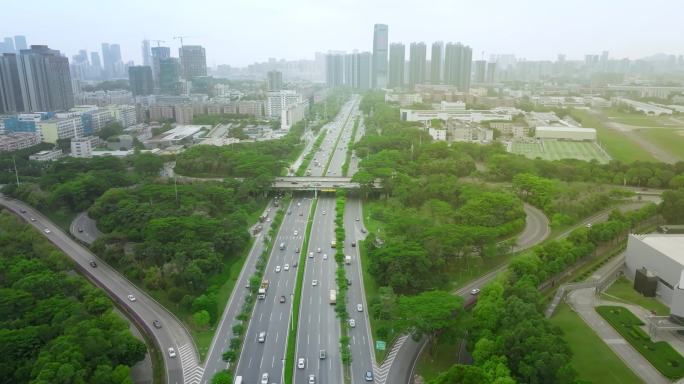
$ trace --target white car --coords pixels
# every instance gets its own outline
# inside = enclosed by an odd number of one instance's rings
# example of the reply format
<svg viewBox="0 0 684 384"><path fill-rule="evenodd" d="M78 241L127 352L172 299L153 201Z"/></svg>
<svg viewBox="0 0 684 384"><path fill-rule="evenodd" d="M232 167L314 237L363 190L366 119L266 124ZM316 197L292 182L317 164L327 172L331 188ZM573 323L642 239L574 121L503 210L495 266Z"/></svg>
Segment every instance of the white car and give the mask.
<svg viewBox="0 0 684 384"><path fill-rule="evenodd" d="M261 384L268 384L269 378L269 374L267 373L263 373L261 379Z"/></svg>
<svg viewBox="0 0 684 384"><path fill-rule="evenodd" d="M317 253L321 253L321 249L319 246L316 251Z"/></svg>
<svg viewBox="0 0 684 384"><path fill-rule="evenodd" d="M363 308L362 304L357 304L357 311L359 312L363 312Z"/></svg>
<svg viewBox="0 0 684 384"><path fill-rule="evenodd" d="M305 359L301 357L300 357L297 362L297 368L300 369L304 369L305 367Z"/></svg>
<svg viewBox="0 0 684 384"><path fill-rule="evenodd" d="M297 236L298 235L298 231L296 229L294 232L294 236Z"/></svg>
<svg viewBox="0 0 684 384"><path fill-rule="evenodd" d="M312 286L317 286L318 284L318 280L312 280Z"/></svg>
<svg viewBox="0 0 684 384"><path fill-rule="evenodd" d="M45 228L44 231L46 234L50 234L52 232L47 228Z"/></svg>
<svg viewBox="0 0 684 384"><path fill-rule="evenodd" d="M285 264L283 267L284 272L285 271L289 271L290 267L290 265L289 264Z"/></svg>
<svg viewBox="0 0 684 384"><path fill-rule="evenodd" d="M349 319L349 326L353 328L355 327L355 321L352 317L352 319Z"/></svg>
<svg viewBox="0 0 684 384"><path fill-rule="evenodd" d="M313 258L314 257L314 253L313 252L309 252L309 258Z"/></svg>
<svg viewBox="0 0 684 384"><path fill-rule="evenodd" d="M176 357L176 353L174 349L175 348L169 347L168 349L168 353L169 357L174 358Z"/></svg>
<svg viewBox="0 0 684 384"><path fill-rule="evenodd" d="M136 300L135 296L134 296L130 294L127 296L129 301L133 302L137 301Z"/></svg>
<svg viewBox="0 0 684 384"><path fill-rule="evenodd" d="M327 254L323 254L323 259L326 260L327 260L328 257Z"/></svg>
<svg viewBox="0 0 684 384"><path fill-rule="evenodd" d="M326 211L325 210L321 212L323 213L321 214L326 215Z"/></svg>
<svg viewBox="0 0 684 384"><path fill-rule="evenodd" d="M275 272L278 273L281 271L281 266L279 265L278 264L275 268Z"/></svg>
<svg viewBox="0 0 684 384"><path fill-rule="evenodd" d="M315 376L313 375L309 375L308 384L315 384Z"/></svg>
<svg viewBox="0 0 684 384"><path fill-rule="evenodd" d="M475 288L470 291L471 296L472 295L476 295L480 293L480 289L479 288Z"/></svg>
<svg viewBox="0 0 684 384"><path fill-rule="evenodd" d="M298 201L297 206L301 206L301 202L299 202Z"/></svg>

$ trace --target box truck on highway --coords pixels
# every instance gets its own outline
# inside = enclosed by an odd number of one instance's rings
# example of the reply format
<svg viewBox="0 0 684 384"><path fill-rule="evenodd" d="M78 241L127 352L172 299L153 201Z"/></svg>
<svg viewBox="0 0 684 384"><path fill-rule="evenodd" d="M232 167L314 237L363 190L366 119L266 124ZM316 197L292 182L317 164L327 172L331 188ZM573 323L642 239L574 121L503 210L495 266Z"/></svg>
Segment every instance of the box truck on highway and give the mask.
<svg viewBox="0 0 684 384"><path fill-rule="evenodd" d="M330 290L330 304L332 305L336 304L336 290Z"/></svg>
<svg viewBox="0 0 684 384"><path fill-rule="evenodd" d="M345 258L345 264L350 265L352 259L350 255L346 255Z"/></svg>
<svg viewBox="0 0 684 384"><path fill-rule="evenodd" d="M258 299L265 299L267 290L269 285L269 281L266 279L264 279L261 284L258 290Z"/></svg>

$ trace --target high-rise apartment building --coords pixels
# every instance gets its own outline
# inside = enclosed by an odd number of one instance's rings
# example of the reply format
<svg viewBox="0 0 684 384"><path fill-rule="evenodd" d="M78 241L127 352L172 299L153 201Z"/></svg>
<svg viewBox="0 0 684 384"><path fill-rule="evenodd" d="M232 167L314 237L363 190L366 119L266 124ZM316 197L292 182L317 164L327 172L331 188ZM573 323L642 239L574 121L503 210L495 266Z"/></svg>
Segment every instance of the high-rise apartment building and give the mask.
<svg viewBox="0 0 684 384"><path fill-rule="evenodd" d="M102 66L100 56L98 52L91 52L91 65L90 69L92 78L100 78L102 74Z"/></svg>
<svg viewBox="0 0 684 384"><path fill-rule="evenodd" d="M470 85L472 58L472 49L459 43L447 43L445 49L444 83L455 86L462 91L467 92L469 89Z"/></svg>
<svg viewBox="0 0 684 384"><path fill-rule="evenodd" d="M410 50L409 55L410 59L409 66L409 80L408 82L409 88L413 89L416 84L421 84L425 82L426 60L426 45L422 42L415 42L410 44Z"/></svg>
<svg viewBox="0 0 684 384"><path fill-rule="evenodd" d="M355 88L363 90L371 88L371 80L372 60L372 56L370 52L362 52L360 53L355 53L356 58L355 62L357 67L357 72Z"/></svg>
<svg viewBox="0 0 684 384"><path fill-rule="evenodd" d="M443 42L439 41L437 42L433 42L431 49L430 74L430 84L439 84L442 82L443 62L443 56L444 46Z"/></svg>
<svg viewBox="0 0 684 384"><path fill-rule="evenodd" d="M396 88L403 87L404 83L405 59L405 46L401 43L391 43L389 50L389 75L388 88Z"/></svg>
<svg viewBox="0 0 684 384"><path fill-rule="evenodd" d="M142 41L141 48L142 60L143 66L150 66L150 68L152 64L151 60L151 56L150 41L146 39Z"/></svg>
<svg viewBox="0 0 684 384"><path fill-rule="evenodd" d="M372 82L373 88L383 88L387 87L388 77L388 26L384 24L374 24L373 51Z"/></svg>
<svg viewBox="0 0 684 384"><path fill-rule="evenodd" d="M22 35L18 35L14 36L15 50L20 51L28 48L26 37Z"/></svg>
<svg viewBox="0 0 684 384"><path fill-rule="evenodd" d="M0 56L0 114L11 114L25 111L23 101L19 76L17 56L16 54L7 53Z"/></svg>
<svg viewBox="0 0 684 384"><path fill-rule="evenodd" d="M145 96L153 93L154 83L151 66L132 66L128 68L130 89L134 96Z"/></svg>
<svg viewBox="0 0 684 384"><path fill-rule="evenodd" d="M477 83L483 83L485 82L486 72L486 61L484 60L477 60L473 62L474 66L474 82Z"/></svg>
<svg viewBox="0 0 684 384"><path fill-rule="evenodd" d="M4 53L14 53L16 52L15 48L14 41L11 37L6 37L5 36L3 45L4 49Z"/></svg>
<svg viewBox="0 0 684 384"><path fill-rule="evenodd" d="M343 84L349 87L354 88L357 80L356 79L357 76L356 53L344 54L344 77Z"/></svg>
<svg viewBox="0 0 684 384"><path fill-rule="evenodd" d="M195 77L207 76L206 59L206 53L204 47L197 45L185 45L178 49L181 63L183 78L189 80Z"/></svg>
<svg viewBox="0 0 684 384"><path fill-rule="evenodd" d="M159 82L160 92L163 94L176 95L180 94L180 90L179 85L180 81L181 69L179 61L177 58L165 58L159 60L159 64L160 68L159 73Z"/></svg>
<svg viewBox="0 0 684 384"><path fill-rule="evenodd" d="M267 72L268 91L279 91L283 88L282 73L282 72L274 70Z"/></svg>
<svg viewBox="0 0 684 384"><path fill-rule="evenodd" d="M68 59L61 55L59 51L50 49L43 45L32 45L30 50L22 50L17 59L17 73L21 90L24 111L30 112L39 111L49 111L66 110L74 106L74 98Z"/></svg>
<svg viewBox="0 0 684 384"><path fill-rule="evenodd" d="M101 45L103 66L103 74L105 79L109 79L117 77L122 76L124 67L121 56L120 46L117 44L102 43Z"/></svg>
<svg viewBox="0 0 684 384"><path fill-rule="evenodd" d="M344 55L341 53L328 53L326 56L326 83L328 87L332 88L344 85Z"/></svg>
<svg viewBox="0 0 684 384"><path fill-rule="evenodd" d="M165 47L159 46L151 48L152 64L153 77L155 84L156 88L160 88L160 60L170 58L170 47Z"/></svg>

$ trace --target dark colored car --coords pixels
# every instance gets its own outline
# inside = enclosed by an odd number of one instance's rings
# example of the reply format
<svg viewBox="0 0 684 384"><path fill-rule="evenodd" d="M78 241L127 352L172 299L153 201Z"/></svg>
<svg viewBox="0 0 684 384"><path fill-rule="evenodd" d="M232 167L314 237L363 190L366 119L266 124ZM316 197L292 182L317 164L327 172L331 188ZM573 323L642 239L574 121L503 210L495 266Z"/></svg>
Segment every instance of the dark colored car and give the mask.
<svg viewBox="0 0 684 384"><path fill-rule="evenodd" d="M282 295L281 297L280 295L279 302L281 303L285 303L286 301L286 296Z"/></svg>
<svg viewBox="0 0 684 384"><path fill-rule="evenodd" d="M97 263L93 260L89 260L91 261L89 263L91 267L97 267Z"/></svg>
<svg viewBox="0 0 684 384"><path fill-rule="evenodd" d="M83 232L83 228L82 227L78 227L78 229L77 229L79 233L82 233Z"/></svg>
<svg viewBox="0 0 684 384"><path fill-rule="evenodd" d="M162 328L162 325L160 321L158 320L154 320L153 322L153 326L158 329Z"/></svg>

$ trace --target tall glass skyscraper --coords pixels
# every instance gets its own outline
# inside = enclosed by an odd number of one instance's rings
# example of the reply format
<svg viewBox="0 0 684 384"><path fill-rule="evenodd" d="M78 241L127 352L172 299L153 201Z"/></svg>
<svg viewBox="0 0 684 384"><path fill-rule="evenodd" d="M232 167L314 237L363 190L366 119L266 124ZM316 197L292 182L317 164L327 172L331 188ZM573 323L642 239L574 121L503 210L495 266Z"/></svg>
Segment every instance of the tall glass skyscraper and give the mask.
<svg viewBox="0 0 684 384"><path fill-rule="evenodd" d="M388 26L384 24L374 24L373 51L372 83L373 88L383 88L387 87L388 73Z"/></svg>
<svg viewBox="0 0 684 384"><path fill-rule="evenodd" d="M405 51L405 46L401 43L393 43L390 45L389 70L389 78L388 87L395 88L402 87L404 84Z"/></svg>

